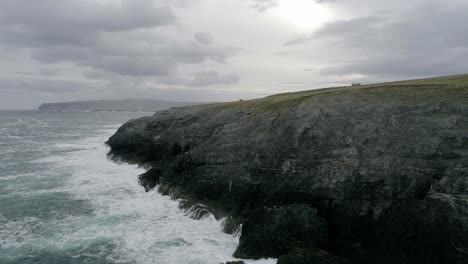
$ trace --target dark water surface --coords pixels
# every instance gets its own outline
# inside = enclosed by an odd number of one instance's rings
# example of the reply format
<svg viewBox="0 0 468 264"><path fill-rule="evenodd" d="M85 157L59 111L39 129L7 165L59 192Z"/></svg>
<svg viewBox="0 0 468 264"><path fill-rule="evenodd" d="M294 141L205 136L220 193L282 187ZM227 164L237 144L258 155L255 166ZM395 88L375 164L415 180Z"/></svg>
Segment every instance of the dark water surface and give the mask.
<svg viewBox="0 0 468 264"><path fill-rule="evenodd" d="M136 176L143 171L135 166L123 164L117 165L106 158L108 148L103 144L124 121L151 113L111 112L51 112L29 111L0 111L0 263L203 263L219 263L230 259L239 239L222 233L220 223L211 217L198 221L191 219L178 209L176 202L160 195L155 191L147 193L138 185ZM273 259L254 262L257 263L274 263Z"/></svg>

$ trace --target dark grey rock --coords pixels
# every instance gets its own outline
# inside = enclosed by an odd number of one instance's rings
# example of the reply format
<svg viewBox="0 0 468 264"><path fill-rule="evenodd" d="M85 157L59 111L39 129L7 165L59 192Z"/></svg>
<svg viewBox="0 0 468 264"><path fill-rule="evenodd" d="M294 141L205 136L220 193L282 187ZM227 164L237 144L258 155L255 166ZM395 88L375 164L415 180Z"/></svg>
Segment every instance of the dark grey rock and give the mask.
<svg viewBox="0 0 468 264"><path fill-rule="evenodd" d="M139 182L139 184L143 186L147 192L156 187L160 182L160 172L156 169L154 168L138 176Z"/></svg>
<svg viewBox="0 0 468 264"><path fill-rule="evenodd" d="M233 256L240 258L253 258L257 259L271 257L277 257L299 248L306 249L313 249L318 246L325 247L327 244L327 225L324 219L318 216L317 210L306 205L302 204L293 204L285 206L259 209L251 213L249 217L242 227L242 232L239 245Z"/></svg>
<svg viewBox="0 0 468 264"><path fill-rule="evenodd" d="M468 256L468 88L463 85L415 85L395 84L333 90L312 91L303 93L279 95L257 100L189 107L158 112L154 116L130 121L124 125L108 141L113 157L150 166L156 171L163 190L176 190L198 201L207 202L235 218L255 221L257 210L299 203L316 208L319 216L328 223L328 244L320 247L334 254L347 257L359 263L439 264L444 263L465 264ZM287 232L296 232L294 228Z"/></svg>
<svg viewBox="0 0 468 264"><path fill-rule="evenodd" d="M325 251L315 249L317 250L306 250L308 251L300 250L294 251L286 255L283 255L278 258L277 264L353 264L353 262L344 258L335 256Z"/></svg>

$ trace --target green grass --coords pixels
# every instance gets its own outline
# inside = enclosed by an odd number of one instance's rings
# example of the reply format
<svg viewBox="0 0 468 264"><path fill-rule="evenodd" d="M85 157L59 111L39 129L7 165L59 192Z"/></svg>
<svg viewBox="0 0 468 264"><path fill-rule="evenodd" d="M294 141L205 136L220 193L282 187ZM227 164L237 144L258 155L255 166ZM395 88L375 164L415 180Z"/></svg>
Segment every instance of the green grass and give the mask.
<svg viewBox="0 0 468 264"><path fill-rule="evenodd" d="M277 97L290 98L307 96L325 93L329 92L333 92L355 90L363 89L376 88L386 86L406 86L410 85L421 86L429 85L452 86L468 86L468 74L461 75L455 75L440 77L427 78L423 79L409 80L371 84L354 86L350 86L334 87L311 90L288 93L277 94L265 98L272 98Z"/></svg>
<svg viewBox="0 0 468 264"><path fill-rule="evenodd" d="M449 76L437 77L422 79L410 80L393 82L389 83L385 83L383 84L400 85L439 85L468 86L468 74L463 74L459 75L453 75Z"/></svg>
<svg viewBox="0 0 468 264"><path fill-rule="evenodd" d="M326 88L279 94L273 95L263 98L250 100L210 104L205 106L211 109L220 110L230 107L239 107L248 106L251 111L262 110L281 109L290 107L296 103L299 103L303 100L309 97L331 93L356 91L360 90L380 88L384 87L390 89L394 88L411 86L414 88L423 88L427 86L441 86L449 88L462 87L468 87L468 74L464 74L462 75L455 75L439 77L411 80L371 84L352 86L332 87Z"/></svg>

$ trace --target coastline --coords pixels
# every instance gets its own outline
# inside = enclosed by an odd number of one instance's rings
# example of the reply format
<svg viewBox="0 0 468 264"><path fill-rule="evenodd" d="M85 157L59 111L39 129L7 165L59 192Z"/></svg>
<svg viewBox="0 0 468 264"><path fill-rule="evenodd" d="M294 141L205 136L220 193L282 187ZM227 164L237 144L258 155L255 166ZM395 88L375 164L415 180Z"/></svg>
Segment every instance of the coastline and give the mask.
<svg viewBox="0 0 468 264"><path fill-rule="evenodd" d="M467 145L463 132L467 130L463 113L468 113L466 98L468 88L459 85L419 84L397 83L349 89L342 88L272 96L256 100L180 108L158 112L153 116L127 122L107 142L111 147L110 155L151 169L139 179L147 189L161 184L163 194L185 198L191 204L207 204L214 214L230 216L235 224L243 224L239 246L234 256L247 259L258 259L264 257L279 257L278 264L294 260L320 258L331 263L400 263L430 263L431 259L443 259L462 264L465 254L457 249L466 245L468 238L463 236L464 218L456 214L466 211L468 205L463 198L468 191L458 185L466 178L451 168L463 168ZM435 249L430 251L401 252L407 242ZM441 243L448 236L453 243ZM398 241L405 233L408 241Z"/></svg>

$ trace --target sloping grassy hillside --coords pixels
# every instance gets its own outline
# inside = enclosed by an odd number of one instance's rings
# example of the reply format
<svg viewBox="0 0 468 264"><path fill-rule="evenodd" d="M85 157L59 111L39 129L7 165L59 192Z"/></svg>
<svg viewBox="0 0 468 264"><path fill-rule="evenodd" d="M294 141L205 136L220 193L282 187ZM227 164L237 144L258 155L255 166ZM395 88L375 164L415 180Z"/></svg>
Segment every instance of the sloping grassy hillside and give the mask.
<svg viewBox="0 0 468 264"><path fill-rule="evenodd" d="M337 93L360 92L367 89L381 89L377 96L383 99L394 96L390 92L395 88L403 89L415 96L424 96L426 91L429 92L434 88L440 88L442 87L447 89L464 87L468 87L468 73L461 75L455 75L422 79L410 80L372 84L352 86L333 87L303 91L277 94L263 98L250 100L223 103L209 104L202 106L210 108L210 110L221 110L230 107L246 107L253 111L265 109L275 110L279 111L288 109L293 105L313 96L317 96L332 93ZM446 100L450 100L453 94L447 94ZM444 100L444 98L433 98ZM411 96L407 98L410 100Z"/></svg>
<svg viewBox="0 0 468 264"><path fill-rule="evenodd" d="M401 81L372 84L352 86L332 87L305 91L277 94L265 98L271 98L280 97L284 99L290 99L300 97L320 94L330 92L354 90L376 88L386 86L445 86L449 87L468 86L468 74L461 75L455 75L422 79L410 80L405 80Z"/></svg>

